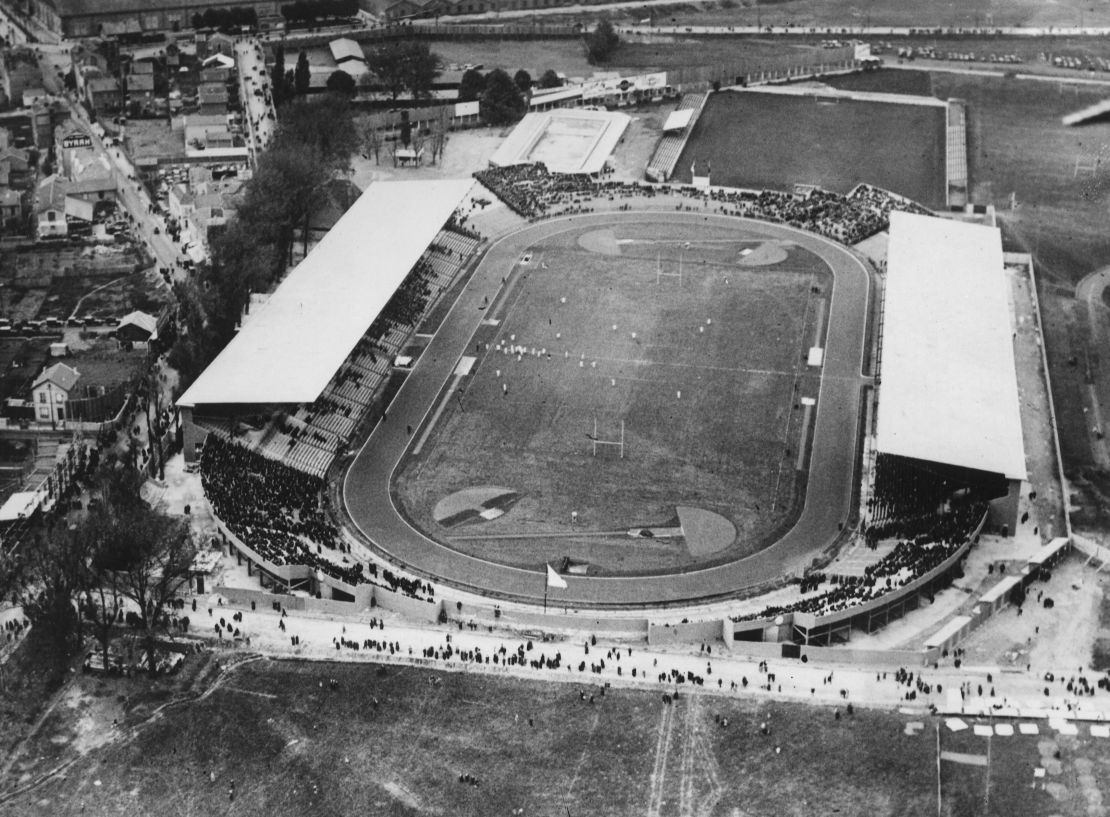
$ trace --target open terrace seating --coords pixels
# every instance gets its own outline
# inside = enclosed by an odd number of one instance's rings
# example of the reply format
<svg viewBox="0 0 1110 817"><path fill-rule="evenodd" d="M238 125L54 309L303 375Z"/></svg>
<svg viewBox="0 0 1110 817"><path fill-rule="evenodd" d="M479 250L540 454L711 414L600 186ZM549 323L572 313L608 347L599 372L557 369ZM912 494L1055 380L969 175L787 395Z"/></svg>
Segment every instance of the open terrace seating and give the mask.
<svg viewBox="0 0 1110 817"><path fill-rule="evenodd" d="M213 433L206 441L201 460L201 472L203 487L216 515L242 543L273 565L304 565L349 585L372 584L418 599L429 599L435 592L429 583L397 575L388 569L379 570L376 565L350 561L343 554L349 552L335 526L327 516L327 496L323 479L309 475L285 463L266 458L257 452Z"/></svg>
<svg viewBox="0 0 1110 817"><path fill-rule="evenodd" d="M733 621L763 619L789 613L802 612L823 615L842 611L871 601L908 584L938 566L963 546L985 511L985 506L979 503L969 503L948 514L933 517L927 531L913 538L900 541L888 555L866 568L862 577L844 577L829 590L816 592L824 577L807 577L803 588L815 594L790 604L771 606L752 614L734 617Z"/></svg>
<svg viewBox="0 0 1110 817"><path fill-rule="evenodd" d="M756 191L716 188L707 191L687 186L659 186L636 182L600 181L588 176L549 173L541 163L495 168L477 172L475 176L519 215L532 220L558 215L592 212L599 201L622 202L668 194L703 201L707 198L727 214L781 223L816 233L850 246L888 228L890 211L898 209L926 215L929 211L914 202L870 185L858 185L848 196L817 189L805 195L775 191Z"/></svg>

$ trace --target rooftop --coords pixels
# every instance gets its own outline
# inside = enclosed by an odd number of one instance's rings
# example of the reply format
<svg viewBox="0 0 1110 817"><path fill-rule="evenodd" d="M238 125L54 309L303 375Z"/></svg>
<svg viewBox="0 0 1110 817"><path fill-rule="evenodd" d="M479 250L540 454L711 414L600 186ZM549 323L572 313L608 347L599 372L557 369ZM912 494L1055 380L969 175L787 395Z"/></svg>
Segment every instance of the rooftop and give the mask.
<svg viewBox="0 0 1110 817"><path fill-rule="evenodd" d="M380 182L372 184L330 232L287 277L180 399L180 405L227 404L297 404L314 401L379 314L474 182L465 180Z"/></svg>
<svg viewBox="0 0 1110 817"><path fill-rule="evenodd" d="M886 283L876 450L882 452L1001 474L1011 479L1025 479L1026 472L1007 285L999 229L895 211L891 214Z"/></svg>

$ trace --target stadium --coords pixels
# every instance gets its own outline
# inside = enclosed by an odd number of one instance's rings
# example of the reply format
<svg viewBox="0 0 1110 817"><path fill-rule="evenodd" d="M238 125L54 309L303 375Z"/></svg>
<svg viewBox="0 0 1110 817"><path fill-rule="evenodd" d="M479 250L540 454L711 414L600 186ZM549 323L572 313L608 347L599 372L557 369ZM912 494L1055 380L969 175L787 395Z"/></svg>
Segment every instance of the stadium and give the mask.
<svg viewBox="0 0 1110 817"><path fill-rule="evenodd" d="M556 172L534 162L536 150L579 169L613 147L624 127L619 121L568 128L548 114L505 141L505 154L474 180L376 183L266 301L253 306L232 342L182 397L187 458L196 460L224 542L273 592L436 614L435 581L490 599L547 605L549 585L559 608L636 610L747 596L801 581L797 600L717 622L729 639L829 644L875 627L945 584L982 531L1015 531L1025 462L1000 233L994 227L937 218L905 196L861 183L844 193L810 187L790 192L608 181L588 173ZM519 226L489 238L471 226L476 200L489 192L520 218ZM855 576L823 571L849 539L865 543L875 555ZM873 269L850 246L889 234L882 298L876 298Z"/></svg>

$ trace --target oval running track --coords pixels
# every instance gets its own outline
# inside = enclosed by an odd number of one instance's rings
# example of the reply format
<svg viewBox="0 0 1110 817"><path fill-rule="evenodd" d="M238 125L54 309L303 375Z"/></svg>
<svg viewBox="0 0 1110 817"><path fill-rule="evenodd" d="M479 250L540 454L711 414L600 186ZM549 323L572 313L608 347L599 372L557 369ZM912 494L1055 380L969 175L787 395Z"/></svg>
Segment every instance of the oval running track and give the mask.
<svg viewBox="0 0 1110 817"><path fill-rule="evenodd" d="M756 554L727 564L661 575L596 577L564 576L569 588L552 590L551 601L559 606L636 608L721 598L800 570L837 537L840 525L848 520L855 472L863 362L871 279L863 263L843 246L817 235L781 225L736 217L676 212L630 212L560 217L525 227L494 242L389 407L390 420L377 424L345 474L342 495L347 516L373 547L407 570L472 592L519 601L540 603L545 593L545 573L483 560L460 552L430 538L410 524L397 509L391 492L392 476L431 411L478 327L483 294L497 291L522 256L535 243L560 233L596 225L685 221L729 226L762 236L788 240L818 255L832 269L834 280L804 506L794 526L776 542ZM409 437L407 423L419 430Z"/></svg>

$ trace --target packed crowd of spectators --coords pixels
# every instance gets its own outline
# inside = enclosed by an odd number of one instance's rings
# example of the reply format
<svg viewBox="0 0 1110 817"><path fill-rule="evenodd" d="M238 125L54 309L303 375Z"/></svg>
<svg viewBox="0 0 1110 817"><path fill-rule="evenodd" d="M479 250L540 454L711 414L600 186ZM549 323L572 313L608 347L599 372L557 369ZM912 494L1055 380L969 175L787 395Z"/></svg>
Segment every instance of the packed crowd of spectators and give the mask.
<svg viewBox="0 0 1110 817"><path fill-rule="evenodd" d="M732 618L736 621L770 618L787 613L802 612L824 615L841 611L869 602L910 583L931 571L957 552L968 540L985 511L985 505L978 503L966 503L943 515L935 515L928 531L911 539L903 539L883 558L865 568L863 576L831 576L832 588L822 593L785 605L770 606L758 612ZM809 576L804 590L815 591L821 580Z"/></svg>
<svg viewBox="0 0 1110 817"><path fill-rule="evenodd" d="M872 491L866 502L867 510L866 519L862 529L870 545L877 540L895 537L912 538L929 532L934 524L939 510L948 505L986 500L1006 493L1005 481L1002 477L972 475L964 469L945 469L938 465L923 466L910 459L883 453L876 457Z"/></svg>
<svg viewBox="0 0 1110 817"><path fill-rule="evenodd" d="M382 311L372 324L368 333L369 337L376 340L386 336L393 327L398 326L410 327L415 325L422 316L432 294L432 288L428 281L434 277L434 272L426 259L421 258L400 285Z"/></svg>
<svg viewBox="0 0 1110 817"><path fill-rule="evenodd" d="M377 565L348 560L342 554L351 552L327 514L327 497L324 481L212 433L207 438L201 460L202 485L216 515L240 541L272 565L303 565L352 586L368 583L414 598L429 600L435 595L430 583L396 574L387 568L379 570Z"/></svg>
<svg viewBox="0 0 1110 817"><path fill-rule="evenodd" d="M890 211L897 209L927 215L930 211L913 201L870 185L860 184L846 196L819 189L801 193L714 188L707 190L686 186L662 186L639 182L599 181L587 175L550 173L542 163L492 168L475 173L475 177L517 214L530 220L560 215L594 212L599 202L620 202L619 209L632 200L671 195L712 204L722 213L785 224L816 233L846 244L854 244L888 228Z"/></svg>
<svg viewBox="0 0 1110 817"><path fill-rule="evenodd" d="M235 536L264 559L275 565L305 565L353 586L365 581L363 564L344 563L323 556L323 547L336 553L344 548L338 530L326 515L327 500L323 478L311 476L275 460L271 460L245 447L210 434L206 441L201 461L202 485L215 513Z"/></svg>

